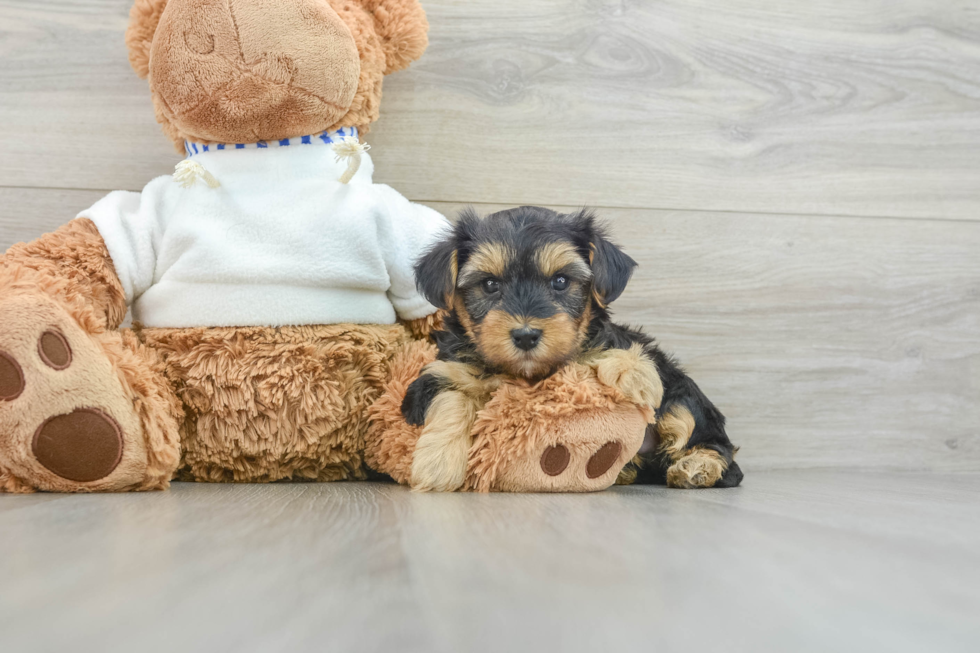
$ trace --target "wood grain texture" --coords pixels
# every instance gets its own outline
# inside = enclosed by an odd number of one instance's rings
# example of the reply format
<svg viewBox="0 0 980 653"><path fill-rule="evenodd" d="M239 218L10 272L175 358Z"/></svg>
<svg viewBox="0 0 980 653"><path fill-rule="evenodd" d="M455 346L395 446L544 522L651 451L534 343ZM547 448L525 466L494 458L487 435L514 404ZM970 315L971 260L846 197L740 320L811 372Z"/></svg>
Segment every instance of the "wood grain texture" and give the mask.
<svg viewBox="0 0 980 653"><path fill-rule="evenodd" d="M967 652L980 646L980 558L975 545L980 532L979 476L805 471L754 474L737 490L675 491L653 488L615 488L595 495L423 495L396 486L353 483L249 486L176 484L170 492L113 496L0 497L0 649L7 651L212 651L216 650L419 651L652 651L661 650L846 652L871 650Z"/></svg>
<svg viewBox="0 0 980 653"><path fill-rule="evenodd" d="M619 209L601 209L600 215L611 222L613 234L640 265L626 293L613 307L618 320L643 326L681 359L694 378L729 418L729 434L742 448L738 459L745 469L813 467L882 468L948 471L980 469L980 223ZM0 189L0 249L53 229L98 199L102 191L53 191L34 189ZM451 217L462 205L429 202L432 207ZM504 207L478 204L477 209L485 213Z"/></svg>
<svg viewBox="0 0 980 653"><path fill-rule="evenodd" d="M371 136L379 177L414 199L690 209L977 219L980 200L980 7L972 0L857 0L847 3L824 0L789 5L771 0L663 0L649 3L633 0L425 0L432 27L430 52L409 70L388 79L382 117ZM146 85L130 71L122 37L131 0L0 1L0 186L140 189L152 177L170 172L177 158L155 124Z"/></svg>
<svg viewBox="0 0 980 653"><path fill-rule="evenodd" d="M72 219L81 211L91 206L109 191L53 189L8 188L0 187L0 252L5 252L12 244L30 241L44 234L55 230Z"/></svg>

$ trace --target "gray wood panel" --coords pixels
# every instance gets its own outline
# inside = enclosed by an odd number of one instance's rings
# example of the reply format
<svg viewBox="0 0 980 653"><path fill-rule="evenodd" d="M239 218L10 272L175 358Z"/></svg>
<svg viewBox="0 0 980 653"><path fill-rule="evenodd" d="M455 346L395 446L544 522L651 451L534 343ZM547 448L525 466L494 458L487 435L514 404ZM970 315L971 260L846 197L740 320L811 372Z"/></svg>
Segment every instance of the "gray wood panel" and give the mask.
<svg viewBox="0 0 980 653"><path fill-rule="evenodd" d="M692 375L728 416L730 434L743 448L738 458L746 469L813 467L885 468L947 471L980 469L980 253L980 223L966 222L614 209L599 212L612 223L613 233L640 265L628 290L614 306L617 319L644 326L681 359ZM101 191L55 191L31 189L0 189L0 249L58 226L101 197ZM460 205L429 202L431 206L451 217ZM502 207L482 205L476 208L485 213Z"/></svg>
<svg viewBox="0 0 980 653"><path fill-rule="evenodd" d="M0 253L16 243L28 242L63 225L75 217L78 213L92 205L107 193L106 191L51 189L8 188L0 187Z"/></svg>
<svg viewBox="0 0 980 653"><path fill-rule="evenodd" d="M432 26L430 52L410 70L388 80L382 119L371 136L380 177L415 199L525 203L977 219L980 196L980 9L973 0L814 1L789 5L769 0L669 0L642 2L623 0L425 0ZM129 70L122 34L131 0L0 0L0 186L139 189L153 176L169 172L177 159L155 124L146 86Z"/></svg>
<svg viewBox="0 0 980 653"><path fill-rule="evenodd" d="M396 486L355 483L248 486L176 484L170 492L113 496L0 497L0 649L7 651L261 651L680 651L911 651L973 652L980 646L980 556L975 545L980 533L980 476L799 471L754 474L737 490L675 491L649 487L617 488L595 495L422 495Z"/></svg>

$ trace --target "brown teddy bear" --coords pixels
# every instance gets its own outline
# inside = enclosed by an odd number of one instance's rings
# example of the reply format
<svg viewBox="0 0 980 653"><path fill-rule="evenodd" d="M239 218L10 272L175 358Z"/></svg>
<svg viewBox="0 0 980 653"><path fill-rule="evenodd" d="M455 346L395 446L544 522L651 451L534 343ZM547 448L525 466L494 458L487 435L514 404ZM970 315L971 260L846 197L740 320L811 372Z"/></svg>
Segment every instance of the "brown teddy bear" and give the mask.
<svg viewBox="0 0 980 653"><path fill-rule="evenodd" d="M442 216L371 180L373 165L360 139L378 117L383 77L419 58L427 45L427 21L417 0L136 0L126 36L132 66L149 83L159 123L186 157L173 175L155 179L140 193L114 192L52 234L12 247L0 260L0 492L163 490L172 478L203 481L343 480L367 478L368 466L408 484L417 430L403 423L398 408L406 387L435 353L425 338L439 319L415 288L411 265L448 224ZM645 413L574 365L533 387L516 383L502 386L477 420L464 489L577 491L607 488L640 447L646 427ZM129 308L133 310L134 328L119 329Z"/></svg>

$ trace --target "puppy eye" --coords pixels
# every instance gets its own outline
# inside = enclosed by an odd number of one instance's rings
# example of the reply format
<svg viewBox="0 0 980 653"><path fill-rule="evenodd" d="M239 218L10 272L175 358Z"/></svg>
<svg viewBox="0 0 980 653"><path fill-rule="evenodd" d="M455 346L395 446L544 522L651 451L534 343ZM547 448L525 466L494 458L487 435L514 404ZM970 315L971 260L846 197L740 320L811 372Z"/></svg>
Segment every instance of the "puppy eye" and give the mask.
<svg viewBox="0 0 980 653"><path fill-rule="evenodd" d="M563 275L557 275L552 279L551 284L553 289L557 291L562 291L568 288L569 283L567 278Z"/></svg>
<svg viewBox="0 0 980 653"><path fill-rule="evenodd" d="M500 283L497 279L489 278L482 281L482 286L484 290L487 294L495 294L499 292L500 288Z"/></svg>

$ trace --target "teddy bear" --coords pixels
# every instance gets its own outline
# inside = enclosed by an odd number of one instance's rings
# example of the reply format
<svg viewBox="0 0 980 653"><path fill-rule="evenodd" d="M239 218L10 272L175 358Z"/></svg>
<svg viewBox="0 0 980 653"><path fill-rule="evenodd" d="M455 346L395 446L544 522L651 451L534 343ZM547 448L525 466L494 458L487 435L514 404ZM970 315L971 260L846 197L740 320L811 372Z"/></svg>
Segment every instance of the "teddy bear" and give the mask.
<svg viewBox="0 0 980 653"><path fill-rule="evenodd" d="M427 18L415 0L135 0L126 34L131 65L148 84L161 130L186 157L172 174L154 179L140 192L113 192L56 231L12 247L0 260L0 492L165 490L172 479L211 482L333 481L366 479L374 470L411 485L411 462L419 430L404 423L398 408L406 387L436 355L428 336L439 323L438 313L416 290L412 263L448 226L445 217L372 180L373 163L362 140L378 117L383 79L419 58L427 46ZM533 387L518 382L501 386L475 422L463 489L482 491L587 491L609 487L643 442L649 416L583 368L571 366ZM131 309L133 327L119 328Z"/></svg>

